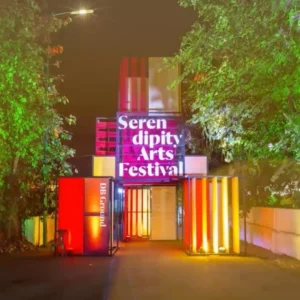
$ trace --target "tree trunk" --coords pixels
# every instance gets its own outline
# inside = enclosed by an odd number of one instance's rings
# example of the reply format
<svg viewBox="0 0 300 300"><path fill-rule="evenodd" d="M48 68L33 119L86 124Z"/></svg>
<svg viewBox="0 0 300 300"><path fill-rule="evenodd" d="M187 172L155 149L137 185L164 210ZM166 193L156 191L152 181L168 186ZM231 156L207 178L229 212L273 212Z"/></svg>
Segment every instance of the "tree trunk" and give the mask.
<svg viewBox="0 0 300 300"><path fill-rule="evenodd" d="M14 160L13 164L12 173L8 181L8 187L6 195L6 212L7 210L6 219L6 238L10 240L17 240L22 238L22 232L21 223L19 219L19 204L18 206L20 195L20 189L16 175L19 161L18 155Z"/></svg>

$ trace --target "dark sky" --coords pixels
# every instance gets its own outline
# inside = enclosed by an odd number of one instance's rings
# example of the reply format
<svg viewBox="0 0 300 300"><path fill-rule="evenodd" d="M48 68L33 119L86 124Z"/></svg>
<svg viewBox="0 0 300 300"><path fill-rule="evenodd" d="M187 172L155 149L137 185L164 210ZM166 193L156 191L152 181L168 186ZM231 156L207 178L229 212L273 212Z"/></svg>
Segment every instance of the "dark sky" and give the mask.
<svg viewBox="0 0 300 300"><path fill-rule="evenodd" d="M77 117L77 125L71 129L74 135L72 145L76 149L77 155L94 155L94 126L96 117L115 117L117 109L118 93L118 76L120 57L125 56L171 56L179 49L180 39L189 29L195 19L195 15L193 11L179 7L176 0L49 0L49 10L55 13L77 10L81 7L95 9L95 15L75 16L72 23L64 28L53 37L56 43L64 47L64 54L59 59L63 61L59 72L65 75L65 81L59 88L60 92L68 97L70 101L69 105L61 109L62 112L72 114Z"/></svg>

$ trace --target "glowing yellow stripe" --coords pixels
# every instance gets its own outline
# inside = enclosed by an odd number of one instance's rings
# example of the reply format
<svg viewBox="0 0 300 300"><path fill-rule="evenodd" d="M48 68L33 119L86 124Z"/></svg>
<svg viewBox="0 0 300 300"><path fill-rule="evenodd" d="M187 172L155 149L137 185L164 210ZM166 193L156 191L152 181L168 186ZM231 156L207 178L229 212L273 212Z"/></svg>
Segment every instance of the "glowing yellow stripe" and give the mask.
<svg viewBox="0 0 300 300"><path fill-rule="evenodd" d="M233 238L233 252L237 253L238 255L240 252L240 247L239 228L239 182L237 177L233 177L235 178L232 178L232 218Z"/></svg>
<svg viewBox="0 0 300 300"><path fill-rule="evenodd" d="M152 222L151 221L151 201L150 203L151 199L151 192L149 188L148 193L148 198L147 196L148 206L147 204L148 211L148 235L150 235L151 231Z"/></svg>
<svg viewBox="0 0 300 300"><path fill-rule="evenodd" d="M203 249L206 253L208 250L207 231L207 180L208 179L204 178L200 181L202 181L202 235L203 239L202 246Z"/></svg>
<svg viewBox="0 0 300 300"><path fill-rule="evenodd" d="M196 180L194 177L192 180L192 252L196 253L197 251L197 224L196 205Z"/></svg>
<svg viewBox="0 0 300 300"><path fill-rule="evenodd" d="M132 209L131 204L131 189L128 189L127 206L127 234L128 236L132 236L131 227L131 221L132 223L131 217L131 213Z"/></svg>
<svg viewBox="0 0 300 300"><path fill-rule="evenodd" d="M223 234L223 246L228 254L229 251L229 238L228 211L228 179L225 177L223 177L222 180L222 208Z"/></svg>
<svg viewBox="0 0 300 300"><path fill-rule="evenodd" d="M218 209L218 188L217 179L215 176L212 180L212 222L213 242L213 251L214 253L218 253Z"/></svg>
<svg viewBox="0 0 300 300"><path fill-rule="evenodd" d="M100 157L94 157L93 160L93 176L101 176L103 175L102 168L102 158Z"/></svg>
<svg viewBox="0 0 300 300"><path fill-rule="evenodd" d="M39 246L41 245L41 241L43 241L42 236L43 238L43 229L42 222L40 222L40 217L33 217L34 229L34 244Z"/></svg>

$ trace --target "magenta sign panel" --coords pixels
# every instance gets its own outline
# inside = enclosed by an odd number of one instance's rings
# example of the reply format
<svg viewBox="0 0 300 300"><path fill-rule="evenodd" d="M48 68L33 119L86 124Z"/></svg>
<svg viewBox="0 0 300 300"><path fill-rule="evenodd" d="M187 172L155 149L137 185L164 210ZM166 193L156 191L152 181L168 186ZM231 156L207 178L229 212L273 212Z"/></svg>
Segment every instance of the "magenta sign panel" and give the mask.
<svg viewBox="0 0 300 300"><path fill-rule="evenodd" d="M159 116L119 114L117 118L118 145L117 156L117 177L125 179L135 179L135 181L151 181L175 179L183 175L184 171L183 163L184 159L184 137L178 117Z"/></svg>

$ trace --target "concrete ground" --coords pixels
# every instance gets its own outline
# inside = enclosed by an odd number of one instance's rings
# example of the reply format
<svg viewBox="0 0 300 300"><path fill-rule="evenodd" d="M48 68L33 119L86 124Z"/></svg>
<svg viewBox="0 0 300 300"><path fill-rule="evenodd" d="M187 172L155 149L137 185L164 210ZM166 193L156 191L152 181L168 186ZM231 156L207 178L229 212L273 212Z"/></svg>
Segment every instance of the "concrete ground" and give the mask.
<svg viewBox="0 0 300 300"><path fill-rule="evenodd" d="M216 256L202 257L193 257L187 256L176 242L132 242L121 244L121 248L113 258L105 257L53 257L46 253L16 256L0 256L0 300L21 299L58 299L70 299L137 300L157 299L188 300L199 299L209 300L220 299L285 299L298 299L300 292L300 273L273 263L275 259L268 257L268 251L261 251L258 256L264 255L263 259L255 257L220 257ZM300 265L300 261L290 260L296 265ZM248 247L249 252L254 251L253 247Z"/></svg>
<svg viewBox="0 0 300 300"><path fill-rule="evenodd" d="M264 259L253 257L222 257L218 256L198 257L191 257L184 254L181 249L176 248L176 244L154 242L146 243L126 244L125 248L115 257L119 262L114 275L114 279L110 291L110 300L141 299L145 300L152 299L192 300L201 299L209 300L226 299L265 299L298 299L300 291L300 277L295 273L289 272L278 267Z"/></svg>
<svg viewBox="0 0 300 300"><path fill-rule="evenodd" d="M37 299L41 300L80 299L104 299L108 284L110 266L112 259L108 257L55 257L48 255L40 255L16 256L4 256L0 257L0 300L33 300Z"/></svg>

